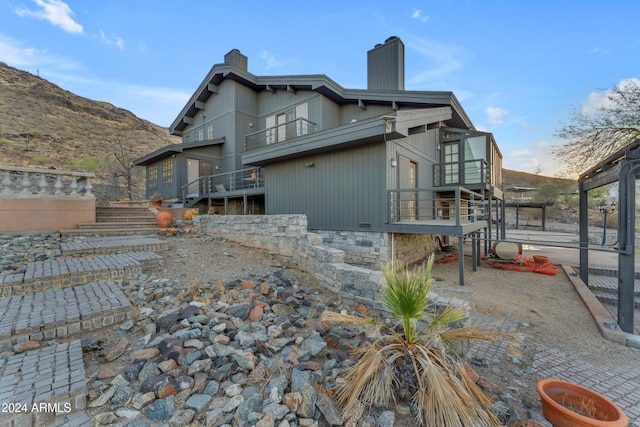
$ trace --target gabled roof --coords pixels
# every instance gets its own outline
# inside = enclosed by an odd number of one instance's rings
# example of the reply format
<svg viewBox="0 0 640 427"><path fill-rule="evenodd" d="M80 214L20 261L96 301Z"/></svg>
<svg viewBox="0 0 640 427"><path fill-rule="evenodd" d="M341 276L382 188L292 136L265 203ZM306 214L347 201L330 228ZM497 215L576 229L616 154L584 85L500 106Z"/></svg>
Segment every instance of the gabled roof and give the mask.
<svg viewBox="0 0 640 427"><path fill-rule="evenodd" d="M293 92L300 90L308 90L315 91L326 96L338 104L356 103L361 102L373 104L389 104L393 109L406 108L417 108L451 106L453 111L452 126L464 128L474 128L473 124L452 92L389 90L345 89L324 74L308 75L273 76L257 76L234 64L228 63L214 65L176 118L170 126L170 133L174 135L181 135L182 131L190 124L198 111L205 108L205 104L209 97L217 92L217 86L225 79L236 81L252 89L257 92L264 91L287 90Z"/></svg>
<svg viewBox="0 0 640 427"><path fill-rule="evenodd" d="M207 146L223 144L225 142L225 138L223 137L212 140L206 140L177 144L170 144L140 158L134 160L134 165L139 166L145 166L149 164L154 163L171 155L172 155L184 152L185 150Z"/></svg>

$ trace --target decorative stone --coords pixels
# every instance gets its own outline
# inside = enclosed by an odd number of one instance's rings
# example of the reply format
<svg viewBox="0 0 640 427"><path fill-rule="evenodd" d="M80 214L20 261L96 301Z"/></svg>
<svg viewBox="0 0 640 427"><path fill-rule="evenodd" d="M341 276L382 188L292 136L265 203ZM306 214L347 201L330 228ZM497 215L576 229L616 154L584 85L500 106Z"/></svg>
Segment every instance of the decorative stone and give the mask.
<svg viewBox="0 0 640 427"><path fill-rule="evenodd" d="M331 425L342 426L344 422L338 410L335 406L332 400L324 393L319 393L321 394L317 394L316 405L317 407L323 415L327 422ZM390 427L393 427L393 421L392 423ZM390 412L389 410L384 412Z"/></svg>
<svg viewBox="0 0 640 427"><path fill-rule="evenodd" d="M122 405L126 402L130 400L135 394L135 390L127 386L119 386L113 397L111 399L111 403L118 406Z"/></svg>
<svg viewBox="0 0 640 427"><path fill-rule="evenodd" d="M247 320L248 316L252 306L248 303L240 303L238 304L234 304L227 307L227 314L233 317L236 317L242 320Z"/></svg>
<svg viewBox="0 0 640 427"><path fill-rule="evenodd" d="M321 351L326 350L327 344L322 338L316 331L312 331L309 337L303 341L298 352L298 357L300 361L306 361L313 357L318 355Z"/></svg>
<svg viewBox="0 0 640 427"><path fill-rule="evenodd" d="M134 360L147 360L157 356L160 354L160 350L157 348L149 348L147 349L143 349L137 350L133 352L133 356Z"/></svg>
<svg viewBox="0 0 640 427"><path fill-rule="evenodd" d="M113 397L116 392L118 388L118 386L117 385L113 385L110 387L105 391L95 400L91 402L90 402L88 406L92 408L97 407L103 406L104 405Z"/></svg>
<svg viewBox="0 0 640 427"><path fill-rule="evenodd" d="M264 311L262 307L260 306L256 306L250 311L249 316L249 320L253 322L258 322L262 320Z"/></svg>
<svg viewBox="0 0 640 427"><path fill-rule="evenodd" d="M318 394L314 387L308 384L304 386L300 392L301 396L301 401L296 412L297 415L304 418L310 418L314 416L316 403Z"/></svg>
<svg viewBox="0 0 640 427"><path fill-rule="evenodd" d="M140 371L138 375L138 380L144 382L148 378L159 375L160 373L157 363L151 361L147 361Z"/></svg>
<svg viewBox="0 0 640 427"><path fill-rule="evenodd" d="M177 364L175 360L171 359L168 359L158 364L158 368L163 372L168 372L173 370L177 368Z"/></svg>
<svg viewBox="0 0 640 427"><path fill-rule="evenodd" d="M105 357L106 362L111 362L115 360L123 354L126 349L129 345L129 342L126 337L123 337L111 350Z"/></svg>
<svg viewBox="0 0 640 427"><path fill-rule="evenodd" d="M171 417L168 422L170 427L181 427L186 426L190 424L194 418L196 413L194 410L188 409L184 409L180 410L177 410Z"/></svg>
<svg viewBox="0 0 640 427"><path fill-rule="evenodd" d="M175 400L174 396L170 396L164 399L155 400L155 401L144 408L143 412L146 417L153 420L165 420L171 417L175 410Z"/></svg>
<svg viewBox="0 0 640 427"><path fill-rule="evenodd" d="M194 394L185 402L184 407L186 409L191 409L195 411L195 412L199 412L207 406L211 400L211 396L207 394Z"/></svg>
<svg viewBox="0 0 640 427"><path fill-rule="evenodd" d="M148 392L143 394L139 394L134 397L132 401L132 406L136 409L142 409L151 403L156 400L156 396L154 392Z"/></svg>
<svg viewBox="0 0 640 427"><path fill-rule="evenodd" d="M27 351L33 350L39 347L40 347L40 342L32 340L29 340L15 345L14 348L14 352L17 353L21 353Z"/></svg>
<svg viewBox="0 0 640 427"><path fill-rule="evenodd" d="M379 416L377 420L377 425L380 427L392 427L394 426L395 418L395 413L387 410L382 412Z"/></svg>
<svg viewBox="0 0 640 427"><path fill-rule="evenodd" d="M253 394L238 406L236 413L243 421L248 421L249 414L260 411L262 404L263 399L262 394L258 392Z"/></svg>
<svg viewBox="0 0 640 427"><path fill-rule="evenodd" d="M188 371L188 375L192 375L196 373L197 372L205 372L210 370L212 365L212 360L210 359L205 359L201 360L197 360L190 364L189 367Z"/></svg>
<svg viewBox="0 0 640 427"><path fill-rule="evenodd" d="M273 415L276 420L280 420L284 418L287 413L289 412L289 408L285 405L274 403L270 403L263 408L263 413Z"/></svg>
<svg viewBox="0 0 640 427"><path fill-rule="evenodd" d="M234 411L243 401L244 403L244 398L242 395L238 395L230 398L225 404L222 409L223 411L228 413Z"/></svg>

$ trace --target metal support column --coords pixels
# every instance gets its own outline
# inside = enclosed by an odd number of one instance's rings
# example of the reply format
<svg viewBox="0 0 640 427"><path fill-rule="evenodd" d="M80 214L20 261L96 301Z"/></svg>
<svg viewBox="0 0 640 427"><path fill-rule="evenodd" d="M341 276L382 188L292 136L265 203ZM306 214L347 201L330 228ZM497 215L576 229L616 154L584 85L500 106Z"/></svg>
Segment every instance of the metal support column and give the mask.
<svg viewBox="0 0 640 427"><path fill-rule="evenodd" d="M459 267L459 285L463 286L465 285L464 278L464 237L462 236L458 236L458 245Z"/></svg>
<svg viewBox="0 0 640 427"><path fill-rule="evenodd" d="M623 332L634 333L634 315L635 241L635 181L636 171L640 166L637 162L623 160L620 172L619 185L618 236L619 240L618 267L618 323Z"/></svg>
<svg viewBox="0 0 640 427"><path fill-rule="evenodd" d="M588 192L584 189L584 185L582 181L579 181L579 245L580 249L579 254L579 266L580 278L588 286L588 244L589 240L588 231Z"/></svg>

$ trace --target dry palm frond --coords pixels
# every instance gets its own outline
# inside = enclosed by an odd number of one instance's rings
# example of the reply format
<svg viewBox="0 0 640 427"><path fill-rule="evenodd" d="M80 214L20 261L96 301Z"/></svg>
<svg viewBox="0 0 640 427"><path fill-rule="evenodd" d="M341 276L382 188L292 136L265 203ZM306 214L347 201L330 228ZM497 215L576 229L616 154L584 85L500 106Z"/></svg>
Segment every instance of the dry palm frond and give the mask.
<svg viewBox="0 0 640 427"><path fill-rule="evenodd" d="M376 342L366 349L359 351L359 359L346 375L344 384L337 395L337 403L344 408L344 413L349 412L359 399L368 405L385 406L393 402L394 391L397 381L394 371L393 363L386 354L389 350L389 346L383 346Z"/></svg>
<svg viewBox="0 0 640 427"><path fill-rule="evenodd" d="M429 325L432 329L442 328L463 320L469 316L469 312L467 306L460 306L456 307L449 305L432 319Z"/></svg>
<svg viewBox="0 0 640 427"><path fill-rule="evenodd" d="M368 317L362 317L346 314L329 311L324 311L320 318L321 321L336 322L344 323L363 324L375 324L377 323L374 318Z"/></svg>
<svg viewBox="0 0 640 427"><path fill-rule="evenodd" d="M442 331L439 335L448 342L457 340L466 339L481 341L498 342L504 341L505 337L510 337L514 334L499 332L487 331L473 325L464 327Z"/></svg>

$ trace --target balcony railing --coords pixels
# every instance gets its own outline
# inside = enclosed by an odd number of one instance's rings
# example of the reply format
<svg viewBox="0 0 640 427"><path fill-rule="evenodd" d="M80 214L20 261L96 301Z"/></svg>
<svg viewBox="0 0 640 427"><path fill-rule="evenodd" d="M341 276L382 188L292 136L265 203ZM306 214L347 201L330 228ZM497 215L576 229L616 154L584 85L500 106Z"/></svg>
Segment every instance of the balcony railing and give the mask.
<svg viewBox="0 0 640 427"><path fill-rule="evenodd" d="M204 197L208 197L214 193L221 193L262 188L264 185L264 180L262 174L262 169L257 167L230 172L206 176L202 176L182 187L182 195L183 201Z"/></svg>
<svg viewBox="0 0 640 427"><path fill-rule="evenodd" d="M93 186L90 178L95 178L95 174L89 173L18 167L0 165L0 197L23 198L60 198L75 199L79 198L90 199L96 198L92 192Z"/></svg>
<svg viewBox="0 0 640 427"><path fill-rule="evenodd" d="M317 124L303 118L299 118L290 121L246 135L244 142L244 152L255 150L269 145L292 140L292 139L314 133L318 130Z"/></svg>
<svg viewBox="0 0 640 427"><path fill-rule="evenodd" d="M426 222L435 221L452 221L458 226L466 222L476 222L485 218L485 206L482 195L459 186L452 186L448 187L437 187L388 190L389 204L389 223L416 221ZM436 192L452 191L455 197L447 198L436 196Z"/></svg>
<svg viewBox="0 0 640 427"><path fill-rule="evenodd" d="M478 160L472 160L464 162L456 162L436 164L433 168L433 181L435 186L458 185L463 185L484 184L490 182L490 172L487 161L480 159Z"/></svg>

